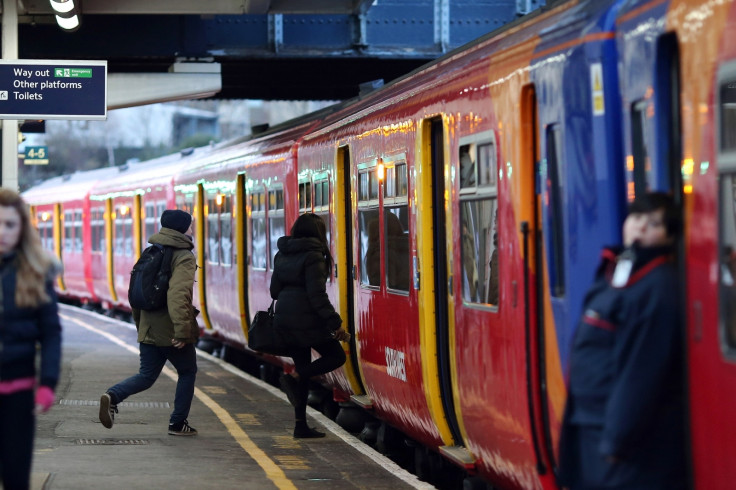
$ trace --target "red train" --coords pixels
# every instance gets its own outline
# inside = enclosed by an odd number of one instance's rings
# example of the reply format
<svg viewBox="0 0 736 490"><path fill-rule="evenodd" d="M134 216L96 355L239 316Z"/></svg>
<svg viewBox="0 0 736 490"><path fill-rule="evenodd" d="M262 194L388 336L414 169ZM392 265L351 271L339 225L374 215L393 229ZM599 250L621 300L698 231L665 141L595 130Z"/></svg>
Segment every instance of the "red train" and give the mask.
<svg viewBox="0 0 736 490"><path fill-rule="evenodd" d="M416 468L421 474L449 462L462 471L465 488L555 488L556 448L566 393L565 376L572 334L602 245L618 242L627 201L647 189L671 190L681 205L686 228L678 261L686 287L682 304L688 360L692 478L697 489L729 489L736 480L736 425L730 419L736 408L736 323L734 266L736 230L736 2L725 0L580 1L560 1L498 30L374 92L273 129L249 140L133 165L126 169L106 169L51 180L26 192L46 245L65 263L59 293L75 300L125 311L128 272L165 207L192 211L196 221L197 291L203 335L245 352L248 320L269 303L268 288L276 242L301 212L318 212L327 223L336 262L327 290L353 335L345 367L321 380L345 406L350 400L416 443Z"/></svg>

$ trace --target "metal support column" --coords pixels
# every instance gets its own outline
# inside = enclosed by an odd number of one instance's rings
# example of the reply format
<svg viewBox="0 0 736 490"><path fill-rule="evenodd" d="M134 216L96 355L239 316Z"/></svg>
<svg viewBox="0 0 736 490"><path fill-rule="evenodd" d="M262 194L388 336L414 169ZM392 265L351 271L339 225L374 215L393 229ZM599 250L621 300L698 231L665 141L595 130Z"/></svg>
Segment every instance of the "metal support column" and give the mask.
<svg viewBox="0 0 736 490"><path fill-rule="evenodd" d="M18 191L18 125L17 120L3 120L2 125L2 169L0 173L0 186ZM3 8L1 29L2 55L2 60L16 60L18 56L18 17L17 0L2 0Z"/></svg>
<svg viewBox="0 0 736 490"><path fill-rule="evenodd" d="M446 53L450 44L450 17L449 4L450 0L434 0L434 37L435 45L439 47L441 53Z"/></svg>

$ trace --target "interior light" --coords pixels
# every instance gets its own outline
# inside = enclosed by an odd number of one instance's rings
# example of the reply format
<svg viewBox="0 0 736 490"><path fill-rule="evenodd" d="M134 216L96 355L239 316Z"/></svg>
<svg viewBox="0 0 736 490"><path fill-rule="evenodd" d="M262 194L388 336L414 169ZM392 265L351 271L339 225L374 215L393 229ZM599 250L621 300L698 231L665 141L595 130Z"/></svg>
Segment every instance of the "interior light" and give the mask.
<svg viewBox="0 0 736 490"><path fill-rule="evenodd" d="M129 208L127 205L122 205L120 209L121 215L124 216L128 214Z"/></svg>
<svg viewBox="0 0 736 490"><path fill-rule="evenodd" d="M377 176L379 180L379 181L383 181L385 176L385 169L383 164L379 164L377 167Z"/></svg>
<svg viewBox="0 0 736 490"><path fill-rule="evenodd" d="M224 198L223 194L217 194L215 199L217 206L221 206L223 203Z"/></svg>
<svg viewBox="0 0 736 490"><path fill-rule="evenodd" d="M50 216L48 212L43 212L42 215L42 220L47 222Z"/></svg>

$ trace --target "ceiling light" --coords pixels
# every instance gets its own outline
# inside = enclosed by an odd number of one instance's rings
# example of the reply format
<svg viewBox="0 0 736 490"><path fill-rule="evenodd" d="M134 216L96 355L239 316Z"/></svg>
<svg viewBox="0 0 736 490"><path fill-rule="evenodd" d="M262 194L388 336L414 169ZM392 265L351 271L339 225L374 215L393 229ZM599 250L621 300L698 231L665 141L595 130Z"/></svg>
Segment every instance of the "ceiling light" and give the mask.
<svg viewBox="0 0 736 490"><path fill-rule="evenodd" d="M48 0L56 15L57 24L63 29L67 31L74 31L78 29L80 25L80 13L73 0Z"/></svg>

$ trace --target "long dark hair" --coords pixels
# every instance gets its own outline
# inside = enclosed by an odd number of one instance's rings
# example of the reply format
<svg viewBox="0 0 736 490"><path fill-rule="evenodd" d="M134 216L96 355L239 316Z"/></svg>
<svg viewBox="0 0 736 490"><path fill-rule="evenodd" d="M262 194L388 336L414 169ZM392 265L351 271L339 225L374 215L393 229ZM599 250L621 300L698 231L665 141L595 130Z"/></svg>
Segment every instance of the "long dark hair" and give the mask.
<svg viewBox="0 0 736 490"><path fill-rule="evenodd" d="M294 238L315 238L319 240L322 245L322 251L325 257L325 262L329 276L331 274L333 259L331 255L329 244L327 241L327 229L324 220L318 215L311 213L306 213L299 216L292 226L290 234Z"/></svg>

